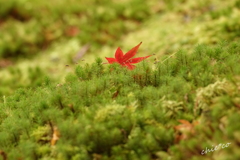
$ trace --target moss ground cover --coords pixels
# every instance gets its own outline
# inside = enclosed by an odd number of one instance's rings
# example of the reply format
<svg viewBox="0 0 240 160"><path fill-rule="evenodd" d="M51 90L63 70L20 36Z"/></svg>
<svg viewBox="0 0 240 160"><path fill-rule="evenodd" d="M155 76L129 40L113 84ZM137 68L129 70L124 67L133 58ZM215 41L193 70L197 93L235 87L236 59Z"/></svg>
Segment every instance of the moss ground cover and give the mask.
<svg viewBox="0 0 240 160"><path fill-rule="evenodd" d="M226 2L215 0L198 2L173 0L167 1L144 1L140 0L122 1L99 1L95 0L85 1L63 1L53 0L51 4L43 1L28 1L12 0L7 3L0 0L1 7L0 14L0 58L0 159L56 159L63 160L67 159L98 160L153 160L170 159L175 160L189 159L198 160L227 159L236 160L240 159L240 128L239 124L240 104L240 53L239 30L240 24L238 18L240 14L239 0L231 0ZM118 64L106 64L105 57L114 57L114 51L120 46L124 53L141 42L143 41L138 53L140 57L152 55L137 65L135 69L131 70Z"/></svg>
<svg viewBox="0 0 240 160"><path fill-rule="evenodd" d="M12 96L4 97L4 102L0 105L1 111L1 134L0 144L2 151L7 154L10 159L128 159L159 159L163 158L184 159L188 157L194 159L230 158L239 159L239 128L238 124L240 96L239 69L239 63L232 63L240 60L238 43L212 48L205 46L197 46L194 52L179 51L174 56L163 63L159 62L153 65L149 61L138 65L136 69L132 71L126 69L117 64L107 66L102 64L102 60L98 58L94 64L76 67L75 72L66 76L66 84L57 84L45 79L44 85L33 90L20 89ZM231 145L224 149L202 155L201 153L206 147L210 148L220 143L230 143ZM187 124L180 124L181 120L186 120Z"/></svg>
<svg viewBox="0 0 240 160"><path fill-rule="evenodd" d="M52 0L51 2L37 1L8 0L10 1L0 0L1 9L0 14L0 85L0 95L8 95L16 89L20 87L39 86L41 82L47 76L53 80L62 82L69 70L64 66L75 67L76 62L83 64L87 61L89 63L93 62L96 56L103 58L110 56L117 46L129 48L142 41L145 47L139 52L149 54L156 53L156 58L160 58L163 54L170 54L181 49L191 50L195 45L200 44L216 45L222 41L239 41L239 2L235 0L224 2L217 0L205 0L201 2L183 1L159 1L155 0L147 1L140 0L122 1L98 1L94 0L86 1L64 1ZM15 79L18 79L18 83L15 83Z"/></svg>

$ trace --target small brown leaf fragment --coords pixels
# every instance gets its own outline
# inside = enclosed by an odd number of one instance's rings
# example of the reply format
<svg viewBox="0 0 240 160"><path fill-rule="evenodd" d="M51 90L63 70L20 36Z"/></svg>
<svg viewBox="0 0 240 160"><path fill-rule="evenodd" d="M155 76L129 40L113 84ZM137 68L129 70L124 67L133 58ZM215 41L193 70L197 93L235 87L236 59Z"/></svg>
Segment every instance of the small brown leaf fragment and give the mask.
<svg viewBox="0 0 240 160"><path fill-rule="evenodd" d="M9 66L14 64L13 63L13 62L9 60L5 59L1 59L3 60L0 60L0 68L4 68Z"/></svg>
<svg viewBox="0 0 240 160"><path fill-rule="evenodd" d="M7 160L7 155L4 151L0 150L0 155L1 155L3 160Z"/></svg>
<svg viewBox="0 0 240 160"><path fill-rule="evenodd" d="M179 143L180 140L184 140L188 138L190 134L191 135L194 135L195 133L194 127L199 123L196 121L195 121L191 123L189 121L185 120L181 119L183 120L178 120L181 124L174 127L176 133L175 138L175 143Z"/></svg>
<svg viewBox="0 0 240 160"><path fill-rule="evenodd" d="M77 26L70 26L65 30L67 31L65 31L67 36L69 36L73 37L79 34L80 30Z"/></svg>
<svg viewBox="0 0 240 160"><path fill-rule="evenodd" d="M240 104L236 104L234 105L240 109Z"/></svg>
<svg viewBox="0 0 240 160"><path fill-rule="evenodd" d="M118 89L113 95L112 97L113 99L117 97L119 93Z"/></svg>
<svg viewBox="0 0 240 160"><path fill-rule="evenodd" d="M55 145L58 140L60 136L60 134L57 127L55 125L53 128L53 133L51 141L51 146L55 146Z"/></svg>

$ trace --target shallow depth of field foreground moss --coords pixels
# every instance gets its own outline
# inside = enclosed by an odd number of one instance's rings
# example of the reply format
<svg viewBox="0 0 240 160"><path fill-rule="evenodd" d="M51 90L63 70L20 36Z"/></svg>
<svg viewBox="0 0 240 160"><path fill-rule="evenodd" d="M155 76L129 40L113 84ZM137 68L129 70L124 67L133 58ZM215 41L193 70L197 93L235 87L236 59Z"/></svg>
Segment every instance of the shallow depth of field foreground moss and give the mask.
<svg viewBox="0 0 240 160"><path fill-rule="evenodd" d="M114 0L52 0L48 1L36 0L0 0L0 160L156 160L240 160L240 33L240 0L223 1L219 0L204 0L200 1L186 0ZM141 42L143 42L136 57L148 56L154 53L151 57L137 64L135 70L128 70L116 64L103 64L108 61L103 57L113 57L117 47L121 47L124 53Z"/></svg>
<svg viewBox="0 0 240 160"><path fill-rule="evenodd" d="M137 65L136 69L131 71L116 65L109 65L103 64L101 59L97 58L95 63L82 66L76 66L75 73L67 75L65 84L56 84L46 79L43 86L33 90L19 89L13 96L4 97L4 103L0 103L0 146L2 158L6 155L9 159L56 159L63 160L67 159L84 160L92 159L99 160L120 160L129 159L134 160L165 159L239 159L240 155L239 149L240 145L240 68L240 43L224 43L215 47L200 45L195 48L193 52L180 51L163 63L158 62L154 64L147 60ZM207 148L213 150L218 144L225 144L225 148L219 147L215 152L203 151Z"/></svg>

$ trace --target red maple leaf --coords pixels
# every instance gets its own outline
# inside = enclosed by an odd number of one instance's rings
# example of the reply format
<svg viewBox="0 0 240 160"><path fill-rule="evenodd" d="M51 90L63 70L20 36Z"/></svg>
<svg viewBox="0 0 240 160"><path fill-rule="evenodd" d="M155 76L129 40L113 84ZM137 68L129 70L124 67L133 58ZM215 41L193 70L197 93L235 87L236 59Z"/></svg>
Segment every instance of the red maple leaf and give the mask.
<svg viewBox="0 0 240 160"><path fill-rule="evenodd" d="M132 70L136 67L132 64L134 64L138 63L147 58L151 56L151 55L143 57L131 58L134 57L139 47L142 43L141 41L137 46L134 47L130 50L124 55L124 54L120 48L121 47L118 47L115 53L115 58L109 58L105 57L108 61L109 64L116 63L118 63L123 66L128 68L128 69Z"/></svg>

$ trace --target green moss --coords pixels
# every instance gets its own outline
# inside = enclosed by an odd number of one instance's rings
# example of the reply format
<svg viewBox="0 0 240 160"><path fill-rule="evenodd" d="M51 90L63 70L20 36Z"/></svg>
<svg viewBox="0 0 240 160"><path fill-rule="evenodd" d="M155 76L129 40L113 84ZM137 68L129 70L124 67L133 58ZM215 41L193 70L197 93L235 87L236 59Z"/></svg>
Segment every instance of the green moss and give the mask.
<svg viewBox="0 0 240 160"><path fill-rule="evenodd" d="M4 103L0 104L1 111L0 142L2 150L7 153L10 158L20 157L30 159L42 158L57 159L75 159L79 158L91 159L97 157L103 159L150 159L159 157L172 157L183 160L186 155L193 158L200 158L202 149L220 143L231 143L233 148L238 142L232 138L237 136L238 126L230 124L237 122L239 96L237 75L239 74L239 70L229 71L227 78L222 70L222 66L231 66L233 62L231 58L239 54L233 49L240 44L231 45L225 44L217 47L197 46L192 53L181 51L175 54L173 59L157 64L146 62L139 64L135 70L131 71L116 64L104 66L98 57L94 63L83 66L76 66L75 73L69 73L64 84L48 83L32 90L20 89L12 95L4 98ZM186 135L186 140L176 143L177 134L175 127L180 119L191 121L199 120L192 132ZM226 148L226 157L230 155L230 150ZM53 145L53 134L58 136ZM220 57L213 57L217 51ZM240 67L236 63L234 67ZM210 152L208 156L214 156ZM214 59L214 65L211 64Z"/></svg>
<svg viewBox="0 0 240 160"><path fill-rule="evenodd" d="M239 63L239 4L237 0L222 2L216 0L196 2L187 0L183 1L174 0L168 1L144 1L140 0L122 1L98 1L94 0L86 1L57 1L47 2L39 1L33 2L12 0L7 3L0 0L1 9L0 14L0 26L2 33L0 37L0 68L0 149L1 155L7 154L8 159L78 159L119 160L126 159L141 160L160 159L219 159L239 159L239 106L240 102L239 81L240 68ZM113 57L116 47L120 47L125 51L140 42L144 42L139 50L138 56L156 54L146 60L136 65L136 69L128 70L117 64L105 64L105 57ZM202 155L202 150L225 143L232 143L229 147ZM12 66L8 66L8 61L12 62Z"/></svg>

